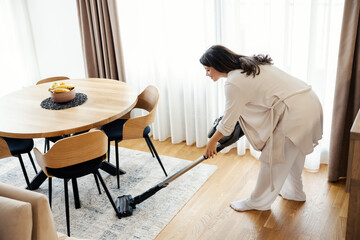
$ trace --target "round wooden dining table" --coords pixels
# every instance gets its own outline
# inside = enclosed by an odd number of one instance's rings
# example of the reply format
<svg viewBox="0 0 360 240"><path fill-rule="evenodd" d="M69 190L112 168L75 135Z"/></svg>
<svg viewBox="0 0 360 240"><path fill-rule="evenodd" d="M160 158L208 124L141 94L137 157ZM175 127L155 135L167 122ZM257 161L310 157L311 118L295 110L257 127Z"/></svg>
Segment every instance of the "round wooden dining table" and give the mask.
<svg viewBox="0 0 360 240"><path fill-rule="evenodd" d="M26 87L4 96L0 97L0 137L21 138L41 138L67 135L84 131L104 125L119 118L131 110L136 104L138 95L134 88L127 84L116 80L93 78L87 78L85 79L80 79L60 80L62 82L74 84L76 92L86 94L87 100L82 104L78 106L60 110L52 110L46 109L40 106L41 102L50 96L49 88L52 82ZM31 182L31 189L37 189L46 178L45 174L41 171ZM116 168L108 162L104 162L102 169L106 171L112 175L116 175Z"/></svg>
<svg viewBox="0 0 360 240"><path fill-rule="evenodd" d="M106 124L119 118L125 114L134 107L137 101L137 92L129 85L120 81L107 79L88 78L86 79L80 79L62 80L61 82L74 84L77 93L83 93L87 95L87 100L81 105L75 107L59 110L51 110L40 107L42 101L50 96L49 89L52 83L47 83L26 87L22 89L4 96L0 98L0 136L14 138L39 138L59 136L80 132Z"/></svg>

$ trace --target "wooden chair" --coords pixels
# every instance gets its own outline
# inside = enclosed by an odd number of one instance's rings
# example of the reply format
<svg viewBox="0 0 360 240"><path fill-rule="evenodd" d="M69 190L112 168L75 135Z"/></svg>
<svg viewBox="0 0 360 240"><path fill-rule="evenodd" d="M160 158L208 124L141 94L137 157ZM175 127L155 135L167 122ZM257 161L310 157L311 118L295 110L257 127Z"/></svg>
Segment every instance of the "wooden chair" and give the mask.
<svg viewBox="0 0 360 240"><path fill-rule="evenodd" d="M56 77L51 77L40 80L35 84L37 85L47 83L55 81L68 80L69 78L65 76L54 76ZM59 140L68 136L57 136L55 137L45 138L44 152L45 152L50 149L50 142L52 142L54 143Z"/></svg>
<svg viewBox="0 0 360 240"><path fill-rule="evenodd" d="M50 82L55 81L68 80L69 78L65 76L58 76L54 77L51 77L40 80L35 84L37 85Z"/></svg>
<svg viewBox="0 0 360 240"><path fill-rule="evenodd" d="M153 157L157 156L156 157L166 177L167 175L166 171L149 136L150 130L150 124L154 121L156 109L159 97L158 89L154 86L150 85L138 96L138 100L136 105L133 109L137 108L145 110L149 112L145 116L130 118L130 112L121 119L116 120L108 124L104 125L101 129L105 132L108 137L109 142L108 145L108 161L110 158L110 142L115 141L116 160L117 178L117 182L118 188L120 187L119 172L119 162L118 143L123 140L142 138L144 138Z"/></svg>
<svg viewBox="0 0 360 240"><path fill-rule="evenodd" d="M32 157L30 153L34 146L34 143L32 139L16 139L12 138L0 137L0 159L12 156L14 156L18 157L25 179L28 189L31 190L31 186L28 177L27 173L21 154L27 153L29 157L36 174L38 173L36 168Z"/></svg>
<svg viewBox="0 0 360 240"><path fill-rule="evenodd" d="M52 177L60 178L64 180L65 200L67 231L68 236L70 236L70 221L69 210L68 187L67 181L71 179L74 185L77 178L90 174L94 174L100 181L116 213L116 206L108 190L102 177L99 172L99 169L102 163L106 159L107 145L107 137L101 130L95 130L89 132L65 138L57 141L47 153L43 154L36 147L34 150L35 156L38 163L49 179L49 202L51 207L52 191L51 192L52 184ZM77 185L75 183L74 194L78 193ZM96 183L98 185L97 180Z"/></svg>

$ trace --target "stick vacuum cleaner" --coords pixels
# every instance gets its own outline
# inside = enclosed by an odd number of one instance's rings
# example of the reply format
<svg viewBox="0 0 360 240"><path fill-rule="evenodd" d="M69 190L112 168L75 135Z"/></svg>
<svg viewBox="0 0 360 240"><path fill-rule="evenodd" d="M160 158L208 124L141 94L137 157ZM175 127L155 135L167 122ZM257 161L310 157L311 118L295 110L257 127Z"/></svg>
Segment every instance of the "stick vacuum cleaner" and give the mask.
<svg viewBox="0 0 360 240"><path fill-rule="evenodd" d="M127 217L132 215L133 211L136 207L136 205L144 201L156 193L163 188L164 188L171 182L197 165L208 158L203 155L195 161L190 164L164 180L156 185L145 192L133 198L131 195L127 195L119 196L116 201L116 213L118 218ZM217 152L221 151L224 148L234 143L241 137L245 134L240 127L239 123L237 123L234 130L230 136L225 136L218 141L217 148ZM222 117L216 119L211 130L208 135L209 139L215 132L216 128Z"/></svg>

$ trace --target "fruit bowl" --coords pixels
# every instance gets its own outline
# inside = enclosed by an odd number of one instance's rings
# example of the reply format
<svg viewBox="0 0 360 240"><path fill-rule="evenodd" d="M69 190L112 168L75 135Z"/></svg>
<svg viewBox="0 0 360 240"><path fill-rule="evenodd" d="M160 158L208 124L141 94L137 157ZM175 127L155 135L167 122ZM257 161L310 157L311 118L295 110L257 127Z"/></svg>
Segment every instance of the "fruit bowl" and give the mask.
<svg viewBox="0 0 360 240"><path fill-rule="evenodd" d="M74 85L70 84L60 83L61 84L55 83L53 83L50 89L49 89L51 97L51 98L54 102L61 103L68 102L74 99L76 95L76 93Z"/></svg>
<svg viewBox="0 0 360 240"><path fill-rule="evenodd" d="M68 102L74 99L76 94L75 88L72 89L67 92L51 92L51 98L54 102L61 103Z"/></svg>

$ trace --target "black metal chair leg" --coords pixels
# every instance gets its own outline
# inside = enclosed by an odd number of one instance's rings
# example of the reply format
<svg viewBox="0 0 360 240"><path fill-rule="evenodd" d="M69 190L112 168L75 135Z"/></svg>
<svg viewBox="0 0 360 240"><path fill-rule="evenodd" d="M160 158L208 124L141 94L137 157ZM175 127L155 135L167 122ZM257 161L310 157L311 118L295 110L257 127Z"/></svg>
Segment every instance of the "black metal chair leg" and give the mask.
<svg viewBox="0 0 360 240"><path fill-rule="evenodd" d="M156 150L149 136L148 139L148 140L153 150L160 165L162 169L165 174L165 176L168 176L164 167L161 161L159 156L158 155Z"/></svg>
<svg viewBox="0 0 360 240"><path fill-rule="evenodd" d="M45 138L44 151L45 154L48 150L49 152L50 146L50 140L47 138Z"/></svg>
<svg viewBox="0 0 360 240"><path fill-rule="evenodd" d="M96 174L100 180L101 183L109 200L115 211L117 213L116 205L115 204L111 196L109 191L108 190L104 181L98 170L96 170Z"/></svg>
<svg viewBox="0 0 360 240"><path fill-rule="evenodd" d="M116 160L116 167L117 183L117 187L120 188L120 178L119 174L120 176L119 171L119 157L118 144L118 140L115 140L115 144Z"/></svg>
<svg viewBox="0 0 360 240"><path fill-rule="evenodd" d="M46 153L47 146L46 145L46 138L44 144L44 148L43 152Z"/></svg>
<svg viewBox="0 0 360 240"><path fill-rule="evenodd" d="M69 207L68 190L68 188L67 179L64 179L64 185L65 199L65 203L66 219L67 231L67 235L70 236L70 224Z"/></svg>
<svg viewBox="0 0 360 240"><path fill-rule="evenodd" d="M72 178L73 193L74 195L75 208L77 209L81 208L81 205L79 197L79 193L78 189L77 180L76 178Z"/></svg>
<svg viewBox="0 0 360 240"><path fill-rule="evenodd" d="M38 172L36 168L35 164L32 157L31 153L29 151L28 155L32 164L33 167L36 174L38 174Z"/></svg>
<svg viewBox="0 0 360 240"><path fill-rule="evenodd" d="M28 178L28 177L25 166L22 159L21 154L18 154L17 156L20 162L21 167L24 175L27 186L29 190L32 190L29 179Z"/></svg>
<svg viewBox="0 0 360 240"><path fill-rule="evenodd" d="M110 151L111 143L112 142L108 141L108 162L110 162Z"/></svg>
<svg viewBox="0 0 360 240"><path fill-rule="evenodd" d="M149 142L149 138L150 137L146 136L144 137L148 147L153 157L155 157L155 156L152 149L150 143Z"/></svg>
<svg viewBox="0 0 360 240"><path fill-rule="evenodd" d="M100 194L101 194L101 190L99 184L98 178L96 174L94 172L93 176L94 175L95 180L99 193Z"/></svg>
<svg viewBox="0 0 360 240"><path fill-rule="evenodd" d="M52 208L52 177L48 177L48 188L49 200L50 208Z"/></svg>
<svg viewBox="0 0 360 240"><path fill-rule="evenodd" d="M50 141L51 140L47 139L47 151L51 150L50 149Z"/></svg>

